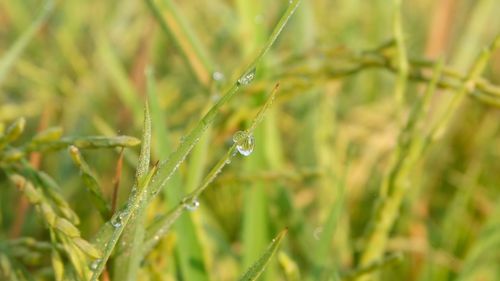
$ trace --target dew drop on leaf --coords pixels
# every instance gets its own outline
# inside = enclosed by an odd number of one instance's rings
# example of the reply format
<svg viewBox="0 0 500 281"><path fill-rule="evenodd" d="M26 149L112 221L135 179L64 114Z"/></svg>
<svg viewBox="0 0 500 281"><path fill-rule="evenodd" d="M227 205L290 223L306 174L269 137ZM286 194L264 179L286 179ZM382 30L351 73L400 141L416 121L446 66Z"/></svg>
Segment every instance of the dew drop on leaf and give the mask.
<svg viewBox="0 0 500 281"><path fill-rule="evenodd" d="M237 83L239 84L237 85L247 85L251 83L254 79L256 75L256 70L254 67L253 69L246 73L238 79Z"/></svg>
<svg viewBox="0 0 500 281"><path fill-rule="evenodd" d="M196 199L192 199L189 203L188 201L185 205L185 208L189 211L193 211L197 210L200 204L198 200L195 198Z"/></svg>
<svg viewBox="0 0 500 281"><path fill-rule="evenodd" d="M255 145L255 141L253 135L245 131L237 131L233 136L233 141L236 145L236 147L239 153L244 156L249 156L253 151Z"/></svg>

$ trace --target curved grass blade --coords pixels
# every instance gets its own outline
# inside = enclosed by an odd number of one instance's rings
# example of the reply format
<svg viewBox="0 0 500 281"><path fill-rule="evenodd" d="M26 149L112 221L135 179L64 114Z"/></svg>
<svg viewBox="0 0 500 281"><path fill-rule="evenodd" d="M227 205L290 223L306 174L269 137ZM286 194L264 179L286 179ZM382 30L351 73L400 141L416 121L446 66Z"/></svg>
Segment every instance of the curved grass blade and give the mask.
<svg viewBox="0 0 500 281"><path fill-rule="evenodd" d="M211 74L214 70L214 64L201 43L200 43L198 38L190 27L180 14L174 2L170 0L147 0L147 5L159 23L163 31L172 37L175 43L182 53L184 59L191 68L197 79L203 86L208 87L211 81Z"/></svg>
<svg viewBox="0 0 500 281"><path fill-rule="evenodd" d="M160 239L168 233L174 223L186 209L186 205L198 199L201 195L215 179L219 175L222 170L230 161L235 154L237 145L235 142L228 150L224 156L216 164L210 171L198 187L192 192L183 198L180 204L168 213L159 217L148 227L144 247L144 254L146 254L158 243ZM279 87L279 83L273 89L265 104L261 108L247 130L247 134L251 135L257 126L262 120L266 112L273 102L277 94Z"/></svg>
<svg viewBox="0 0 500 281"><path fill-rule="evenodd" d="M389 266L391 266L402 261L403 257L401 253L394 253L382 258L379 260L346 274L343 279L346 280L353 280L367 274L373 273Z"/></svg>
<svg viewBox="0 0 500 281"><path fill-rule="evenodd" d="M72 145L80 149L94 149L99 148L122 147L129 147L136 146L140 144L140 140L134 137L128 136L117 136L113 137L97 136L89 136L85 137L64 137L58 140L53 141L49 142L39 143L33 143L25 149L29 152L34 151L38 151L55 150L64 149L69 146Z"/></svg>
<svg viewBox="0 0 500 281"><path fill-rule="evenodd" d="M262 273L265 269L270 260L276 252L281 242L285 236L288 230L286 228L275 237L272 241L268 248L264 253L247 271L238 281L252 281L257 279Z"/></svg>
<svg viewBox="0 0 500 281"><path fill-rule="evenodd" d="M144 218L146 205L145 201L137 207L136 214L130 220L129 226L125 230L121 239L123 246L119 248L119 254L115 261L115 270L114 275L117 280L131 281L137 279L137 275L142 257L141 253L145 230L144 227ZM149 105L146 101L146 105L144 109L144 125L141 150L139 158L139 163L136 172L137 189L145 188L148 184L142 184L148 182L147 177L150 163L151 147L151 117L149 109Z"/></svg>
<svg viewBox="0 0 500 281"><path fill-rule="evenodd" d="M151 185L130 197L127 205L122 214L121 225L115 228L105 248L103 257L97 265L91 279L93 281L97 281L103 270L104 266L129 220L131 216L135 214L140 203L145 199L151 200L166 184L171 177L197 142L203 133L213 122L218 113L220 108L232 98L242 86L242 83L237 81L233 85L208 112L184 139L186 140L181 143L177 150L166 160L161 162L156 173L151 181ZM253 72L258 64L274 43L292 15L298 7L300 0L293 0L275 27L271 35L266 44L254 60L247 68L239 80Z"/></svg>
<svg viewBox="0 0 500 281"><path fill-rule="evenodd" d="M35 19L31 25L21 36L7 52L4 57L0 61L0 85L1 85L6 76L7 73L10 69L16 60L20 55L29 42L34 36L39 28L46 22L54 6L54 0L49 0L45 2L45 3L39 16Z"/></svg>
<svg viewBox="0 0 500 281"><path fill-rule="evenodd" d="M109 202L105 199L103 194L99 183L86 162L83 158L80 152L76 146L70 145L69 152L73 161L80 171L80 174L85 186L88 190L90 194L91 202L95 205L104 221L108 220L111 216L111 210Z"/></svg>

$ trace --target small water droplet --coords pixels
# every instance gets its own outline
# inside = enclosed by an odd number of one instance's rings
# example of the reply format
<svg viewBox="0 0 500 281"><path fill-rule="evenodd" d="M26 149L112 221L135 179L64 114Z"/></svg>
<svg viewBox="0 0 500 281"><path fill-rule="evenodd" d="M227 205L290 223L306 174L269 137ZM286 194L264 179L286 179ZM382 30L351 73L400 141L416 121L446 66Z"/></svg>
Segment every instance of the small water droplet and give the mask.
<svg viewBox="0 0 500 281"><path fill-rule="evenodd" d="M256 75L256 70L254 67L253 69L246 73L238 79L238 85L247 85L251 83L254 79Z"/></svg>
<svg viewBox="0 0 500 281"><path fill-rule="evenodd" d="M244 156L249 156L253 151L255 145L255 141L253 135L245 131L237 131L233 136L233 142L237 145L236 147L239 153Z"/></svg>
<svg viewBox="0 0 500 281"><path fill-rule="evenodd" d="M213 72L212 76L213 80L217 81L221 81L224 80L225 77L223 73L218 71L214 71L216 72Z"/></svg>
<svg viewBox="0 0 500 281"><path fill-rule="evenodd" d="M97 269L99 265L102 260L103 259L98 259L94 260L94 261L90 263L89 268L93 271L97 270Z"/></svg>
<svg viewBox="0 0 500 281"><path fill-rule="evenodd" d="M186 202L185 206L188 211L194 211L198 208L200 204L198 200L195 198L190 201Z"/></svg>
<svg viewBox="0 0 500 281"><path fill-rule="evenodd" d="M315 228L313 232L313 236L315 240L320 240L320 236L323 230L323 227L320 226L320 227Z"/></svg>
<svg viewBox="0 0 500 281"><path fill-rule="evenodd" d="M123 219L126 215L126 213L124 212L119 212L119 213L114 215L111 220L111 223L113 227L117 228L122 226L122 223Z"/></svg>
<svg viewBox="0 0 500 281"><path fill-rule="evenodd" d="M228 158L225 162L225 164L230 164L231 162L232 161Z"/></svg>

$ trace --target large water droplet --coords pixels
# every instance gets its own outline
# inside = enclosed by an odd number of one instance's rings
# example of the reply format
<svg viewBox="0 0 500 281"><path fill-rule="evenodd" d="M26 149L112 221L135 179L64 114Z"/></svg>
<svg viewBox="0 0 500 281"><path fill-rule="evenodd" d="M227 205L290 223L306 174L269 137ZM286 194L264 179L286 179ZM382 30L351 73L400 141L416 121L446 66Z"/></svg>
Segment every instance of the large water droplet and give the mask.
<svg viewBox="0 0 500 281"><path fill-rule="evenodd" d="M102 260L101 259L98 259L94 260L94 261L90 263L89 268L93 271L97 270L97 269L99 265Z"/></svg>
<svg viewBox="0 0 500 281"><path fill-rule="evenodd" d="M237 131L233 136L233 142L236 143L236 147L239 153L244 156L249 156L253 151L255 144L254 138L253 135L245 131Z"/></svg>
<svg viewBox="0 0 500 281"><path fill-rule="evenodd" d="M194 210L198 209L199 205L200 205L199 201L195 198L190 200L185 203L185 206L188 211L196 211Z"/></svg>
<svg viewBox="0 0 500 281"><path fill-rule="evenodd" d="M254 79L256 75L256 70L254 67L253 69L246 73L238 79L238 85L247 85L251 83Z"/></svg>

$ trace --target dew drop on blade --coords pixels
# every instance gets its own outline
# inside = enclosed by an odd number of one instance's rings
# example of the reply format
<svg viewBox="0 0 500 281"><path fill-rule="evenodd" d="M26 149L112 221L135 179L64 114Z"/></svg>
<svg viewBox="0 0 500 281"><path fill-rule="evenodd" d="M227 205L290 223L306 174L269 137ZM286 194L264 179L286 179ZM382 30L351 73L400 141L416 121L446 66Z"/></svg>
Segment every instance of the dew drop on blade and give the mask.
<svg viewBox="0 0 500 281"><path fill-rule="evenodd" d="M116 228L119 228L122 224L122 214L120 213L118 214L116 214L112 217L111 222L112 226Z"/></svg>
<svg viewBox="0 0 500 281"><path fill-rule="evenodd" d="M191 202L187 202L187 204L185 206L188 211L193 211L197 210L200 204L198 200L197 199L193 199Z"/></svg>
<svg viewBox="0 0 500 281"><path fill-rule="evenodd" d="M89 266L92 271L98 270L96 269L98 268L100 261L101 263L101 259L97 259L92 262L91 263Z"/></svg>
<svg viewBox="0 0 500 281"><path fill-rule="evenodd" d="M241 131L237 131L233 136L233 141L236 145L236 147L239 153L244 156L249 156L253 151L255 145L255 141L253 135L248 133L249 132Z"/></svg>
<svg viewBox="0 0 500 281"><path fill-rule="evenodd" d="M254 79L256 74L256 70L254 67L253 69L246 73L238 79L238 84L241 85L247 85L251 83Z"/></svg>

